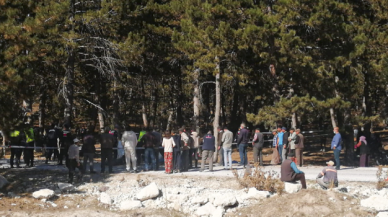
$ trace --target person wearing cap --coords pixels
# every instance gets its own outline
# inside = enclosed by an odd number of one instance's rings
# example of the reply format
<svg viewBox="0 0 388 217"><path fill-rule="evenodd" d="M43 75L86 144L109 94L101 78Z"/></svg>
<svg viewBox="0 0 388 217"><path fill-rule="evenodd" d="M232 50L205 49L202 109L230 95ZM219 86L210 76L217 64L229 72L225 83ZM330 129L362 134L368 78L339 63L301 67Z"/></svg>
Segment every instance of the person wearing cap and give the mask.
<svg viewBox="0 0 388 217"><path fill-rule="evenodd" d="M282 131L284 135L283 136L283 147L282 154L281 158L283 162L286 158L287 160L288 147L288 143L289 143L288 139L290 135L291 134L287 131L286 127L282 127Z"/></svg>
<svg viewBox="0 0 388 217"><path fill-rule="evenodd" d="M254 137L252 141L253 149L253 153L254 163L258 163L260 158L260 166L263 166L263 160L262 151L264 143L264 137L262 133L261 133L259 128L258 127L255 131L255 133Z"/></svg>
<svg viewBox="0 0 388 217"><path fill-rule="evenodd" d="M283 162L282 154L283 148L283 140L284 132L283 132L281 127L278 127L278 135L277 133L278 137L278 150L279 154L280 162Z"/></svg>
<svg viewBox="0 0 388 217"><path fill-rule="evenodd" d="M291 153L291 151L288 155L288 159L285 160L281 165L281 181L286 182L291 182L300 181L303 189L306 189L306 184L304 172L303 172L299 170L298 169L295 163L294 164L295 158L294 153Z"/></svg>
<svg viewBox="0 0 388 217"><path fill-rule="evenodd" d="M69 182L70 184L73 183L73 180L75 169L78 168L80 173L77 178L79 182L80 181L82 180L83 168L80 162L79 155L79 145L81 144L80 140L76 138L76 139L73 140L74 144L73 144L69 147L67 155L68 157L69 163L68 161L69 169Z"/></svg>
<svg viewBox="0 0 388 217"><path fill-rule="evenodd" d="M336 168L336 170L339 170L340 168L340 153L342 148L341 144L342 142L342 138L340 132L339 134L339 129L340 128L336 127L333 129L333 133L336 135L333 138L331 145L331 149L333 149L334 156Z"/></svg>
<svg viewBox="0 0 388 217"><path fill-rule="evenodd" d="M203 152L202 151L201 169L198 171L203 172L205 168L205 164L206 160L209 160L209 171L212 172L213 170L213 156L215 149L215 137L213 136L211 131L210 131L204 136L203 140L203 144L202 148Z"/></svg>
<svg viewBox="0 0 388 217"><path fill-rule="evenodd" d="M334 167L334 162L332 161L326 162L327 166L319 173L316 179L316 181L323 189L327 189L331 187L338 187L338 184L337 171Z"/></svg>
<svg viewBox="0 0 388 217"><path fill-rule="evenodd" d="M272 149L273 150L271 162L272 165L278 165L279 163L279 158L278 145L279 139L278 141L277 131L275 128L272 132L273 136Z"/></svg>
<svg viewBox="0 0 388 217"><path fill-rule="evenodd" d="M299 132L302 130L298 129L296 130L297 138L295 144L295 153L297 161L297 165L301 167L303 166L303 158L304 140L304 136Z"/></svg>

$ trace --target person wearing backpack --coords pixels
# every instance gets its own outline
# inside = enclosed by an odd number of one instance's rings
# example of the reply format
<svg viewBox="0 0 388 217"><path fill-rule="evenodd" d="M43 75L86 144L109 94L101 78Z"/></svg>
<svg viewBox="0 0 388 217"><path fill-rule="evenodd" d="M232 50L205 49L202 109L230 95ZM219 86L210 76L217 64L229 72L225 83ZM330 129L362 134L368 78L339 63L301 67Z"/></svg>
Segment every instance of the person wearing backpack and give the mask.
<svg viewBox="0 0 388 217"><path fill-rule="evenodd" d="M45 164L48 164L48 161L51 160L51 156L52 156L54 152L58 153L58 150L56 149L58 146L58 136L57 131L55 128L55 124L52 123L51 126L46 132L45 140L46 146L49 149L46 149L46 159Z"/></svg>

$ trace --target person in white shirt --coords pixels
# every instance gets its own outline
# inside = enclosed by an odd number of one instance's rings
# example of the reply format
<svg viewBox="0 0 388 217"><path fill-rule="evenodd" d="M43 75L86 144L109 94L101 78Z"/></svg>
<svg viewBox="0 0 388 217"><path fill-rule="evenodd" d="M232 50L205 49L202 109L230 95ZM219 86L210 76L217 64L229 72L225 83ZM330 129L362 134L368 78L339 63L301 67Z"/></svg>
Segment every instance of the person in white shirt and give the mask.
<svg viewBox="0 0 388 217"><path fill-rule="evenodd" d="M172 172L172 165L173 151L173 147L177 146L176 145L173 138L171 136L170 132L166 132L165 135L164 139L163 137L162 147L164 147L164 155L165 169L165 173L167 174L171 174Z"/></svg>
<svg viewBox="0 0 388 217"><path fill-rule="evenodd" d="M231 156L232 152L233 132L229 131L227 127L225 125L224 130L222 137L222 145L224 152L224 169L232 169L232 160Z"/></svg>
<svg viewBox="0 0 388 217"><path fill-rule="evenodd" d="M81 143L79 139L78 140L77 138L73 140L74 144L70 146L67 154L70 162L69 163L69 183L72 184L73 182L74 173L76 168L78 168L80 174L78 175L77 176L77 181L79 182L82 180L83 168L80 162L79 155L79 147Z"/></svg>
<svg viewBox="0 0 388 217"><path fill-rule="evenodd" d="M132 173L136 173L138 172L137 167L136 147L138 141L136 135L131 129L129 125L127 125L125 131L122 136L122 141L121 141L124 147L124 150L126 162L126 170ZM132 170L130 169L131 167L131 162L132 164Z"/></svg>

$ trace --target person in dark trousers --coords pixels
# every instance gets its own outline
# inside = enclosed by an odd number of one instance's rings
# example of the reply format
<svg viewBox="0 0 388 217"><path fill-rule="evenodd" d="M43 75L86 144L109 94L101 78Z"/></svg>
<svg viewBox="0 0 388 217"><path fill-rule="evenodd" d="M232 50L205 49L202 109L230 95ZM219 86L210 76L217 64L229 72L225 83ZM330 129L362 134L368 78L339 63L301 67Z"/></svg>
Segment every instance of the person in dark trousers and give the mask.
<svg viewBox="0 0 388 217"><path fill-rule="evenodd" d="M221 127L219 127L217 128L218 132L217 144L218 152L219 166L224 166L224 152L222 144L222 138L224 131L225 130Z"/></svg>
<svg viewBox="0 0 388 217"><path fill-rule="evenodd" d="M181 146L180 141L181 143L181 137L178 131L175 131L173 137L175 145L176 144L174 148L173 146L173 172L176 173L180 173L181 167Z"/></svg>
<svg viewBox="0 0 388 217"><path fill-rule="evenodd" d="M73 142L73 138L71 133L70 128L68 124L64 124L62 132L62 136L60 139L60 147L58 161L58 165L63 165L63 159L65 159L65 163L66 167L69 167L68 156L68 150L70 146L71 146Z"/></svg>
<svg viewBox="0 0 388 217"><path fill-rule="evenodd" d="M205 168L206 159L207 160L209 160L209 171L212 172L213 170L213 155L215 150L216 140L215 142L215 137L213 136L211 131L210 131L204 136L203 141L202 152L201 167L200 172L203 172Z"/></svg>
<svg viewBox="0 0 388 217"><path fill-rule="evenodd" d="M24 132L26 136L26 148L24 151L25 159L27 168L28 167L33 167L34 161L34 149L35 137L34 130L29 124L25 124Z"/></svg>
<svg viewBox="0 0 388 217"><path fill-rule="evenodd" d="M164 152L163 149L160 149L163 139L161 133L159 133L157 129L154 129L152 133L155 139L155 147L154 145L155 150L156 166L156 170L159 170L160 162L159 158L159 154L163 154L161 155L164 156Z"/></svg>
<svg viewBox="0 0 388 217"><path fill-rule="evenodd" d="M56 129L55 128L55 124L51 124L51 126L46 132L45 140L47 149L46 150L46 159L45 163L48 164L48 161L51 160L51 157L55 151L56 152L58 153L57 146L58 148L58 140L59 136Z"/></svg>
<svg viewBox="0 0 388 217"><path fill-rule="evenodd" d="M69 163L69 183L72 184L73 182L74 173L76 168L78 168L80 174L77 176L77 180L78 182L82 181L83 169L81 162L80 164L79 153L79 147L81 143L79 139L75 138L73 141L74 143L69 147L67 155L68 155Z"/></svg>
<svg viewBox="0 0 388 217"><path fill-rule="evenodd" d="M356 148L360 148L360 167L368 167L369 160L369 156L370 152L367 141L365 136L360 136L359 142L354 146L355 150Z"/></svg>
<svg viewBox="0 0 388 217"><path fill-rule="evenodd" d="M185 129L186 128L180 128L179 131L179 133L181 137L180 145L181 149L181 172L186 171L188 171L189 166L189 162L190 138Z"/></svg>
<svg viewBox="0 0 388 217"><path fill-rule="evenodd" d="M323 189L327 189L331 187L338 187L338 183L337 170L333 167L334 163L333 161L326 162L327 165L328 166L324 168L322 172L319 173L316 179L316 181ZM323 180L322 178L323 176Z"/></svg>
<svg viewBox="0 0 388 217"><path fill-rule="evenodd" d="M148 129L146 134L143 136L141 140L144 145L145 151L145 171L153 170L155 171L157 170L156 166L155 151L154 147L156 142L155 142L156 140L150 129Z"/></svg>
<svg viewBox="0 0 388 217"><path fill-rule="evenodd" d="M290 182L301 181L302 187L304 189L306 189L306 185L305 176L303 172L299 170L294 162L295 161L295 157L294 153L289 153L288 155L288 159L285 160L281 165L281 181L286 182Z"/></svg>
<svg viewBox="0 0 388 217"><path fill-rule="evenodd" d="M261 133L259 128L258 127L255 131L255 134L252 142L253 148L253 153L254 163L258 163L260 158L260 166L263 166L263 158L262 151L264 143L264 135Z"/></svg>
<svg viewBox="0 0 388 217"><path fill-rule="evenodd" d="M290 135L291 134L287 131L286 127L282 127L282 132L284 133L283 136L283 145L282 158L283 160L287 159L288 149L289 149L288 145L289 141L288 139Z"/></svg>
<svg viewBox="0 0 388 217"><path fill-rule="evenodd" d="M16 129L11 129L10 135L9 136L9 140L11 151L10 164L11 168L14 168L14 160L16 157L16 166L17 168L21 168L20 165L20 160L22 152L22 149L18 148L13 148L16 146L21 146L21 142L22 138L21 137L20 132L17 127Z"/></svg>
<svg viewBox="0 0 388 217"><path fill-rule="evenodd" d="M241 124L240 128L241 128L239 136L238 134L237 142L237 146L239 150L240 160L240 166L244 166L244 169L247 164L248 164L247 151L248 144L249 140L249 133L247 129L245 124Z"/></svg>
<svg viewBox="0 0 388 217"><path fill-rule="evenodd" d="M118 144L118 141L122 140L121 139L121 134L119 130L119 125L116 124L114 127L114 129L109 131L109 134L113 135L115 139L114 146L112 147L117 149L113 149L113 158L115 162L117 160L118 152L117 148Z"/></svg>
<svg viewBox="0 0 388 217"><path fill-rule="evenodd" d="M191 132L190 138L191 136L192 144L190 145L189 158L189 167L190 169L193 168L193 162L192 162L194 159L194 167L197 168L198 166L198 157L199 141L199 137L197 132L193 130Z"/></svg>
<svg viewBox="0 0 388 217"><path fill-rule="evenodd" d="M96 141L93 135L94 131L93 127L90 127L90 128L87 134L84 133L82 150L83 156L84 171L86 172L87 164L88 160L89 161L90 173L95 173L94 168L94 157L96 150L95 146L96 142Z"/></svg>
<svg viewBox="0 0 388 217"><path fill-rule="evenodd" d="M109 133L109 127L106 127L104 131L105 132L100 135L101 151L101 173L105 173L106 161L108 161L109 173L113 173L113 161L112 159L113 155L113 151L112 151L116 140L114 136L113 135Z"/></svg>
<svg viewBox="0 0 388 217"><path fill-rule="evenodd" d="M339 134L339 129L340 128L336 127L333 129L333 133L336 135L333 138L331 145L331 149L333 149L335 162L336 164L336 170L340 170L340 153L342 148L341 144L342 142L342 138L340 132Z"/></svg>

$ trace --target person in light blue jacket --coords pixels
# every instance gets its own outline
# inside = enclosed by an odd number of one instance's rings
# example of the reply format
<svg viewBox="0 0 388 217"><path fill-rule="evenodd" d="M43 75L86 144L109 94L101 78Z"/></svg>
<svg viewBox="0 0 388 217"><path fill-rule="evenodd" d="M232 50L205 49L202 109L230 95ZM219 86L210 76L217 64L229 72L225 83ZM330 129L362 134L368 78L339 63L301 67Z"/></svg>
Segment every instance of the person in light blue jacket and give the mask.
<svg viewBox="0 0 388 217"><path fill-rule="evenodd" d="M340 133L339 132L339 128L337 127L335 127L333 131L333 133L336 135L333 138L331 145L331 149L332 149L334 153L334 157L336 165L336 170L340 170L340 153L342 148L341 143L342 145L342 138Z"/></svg>

